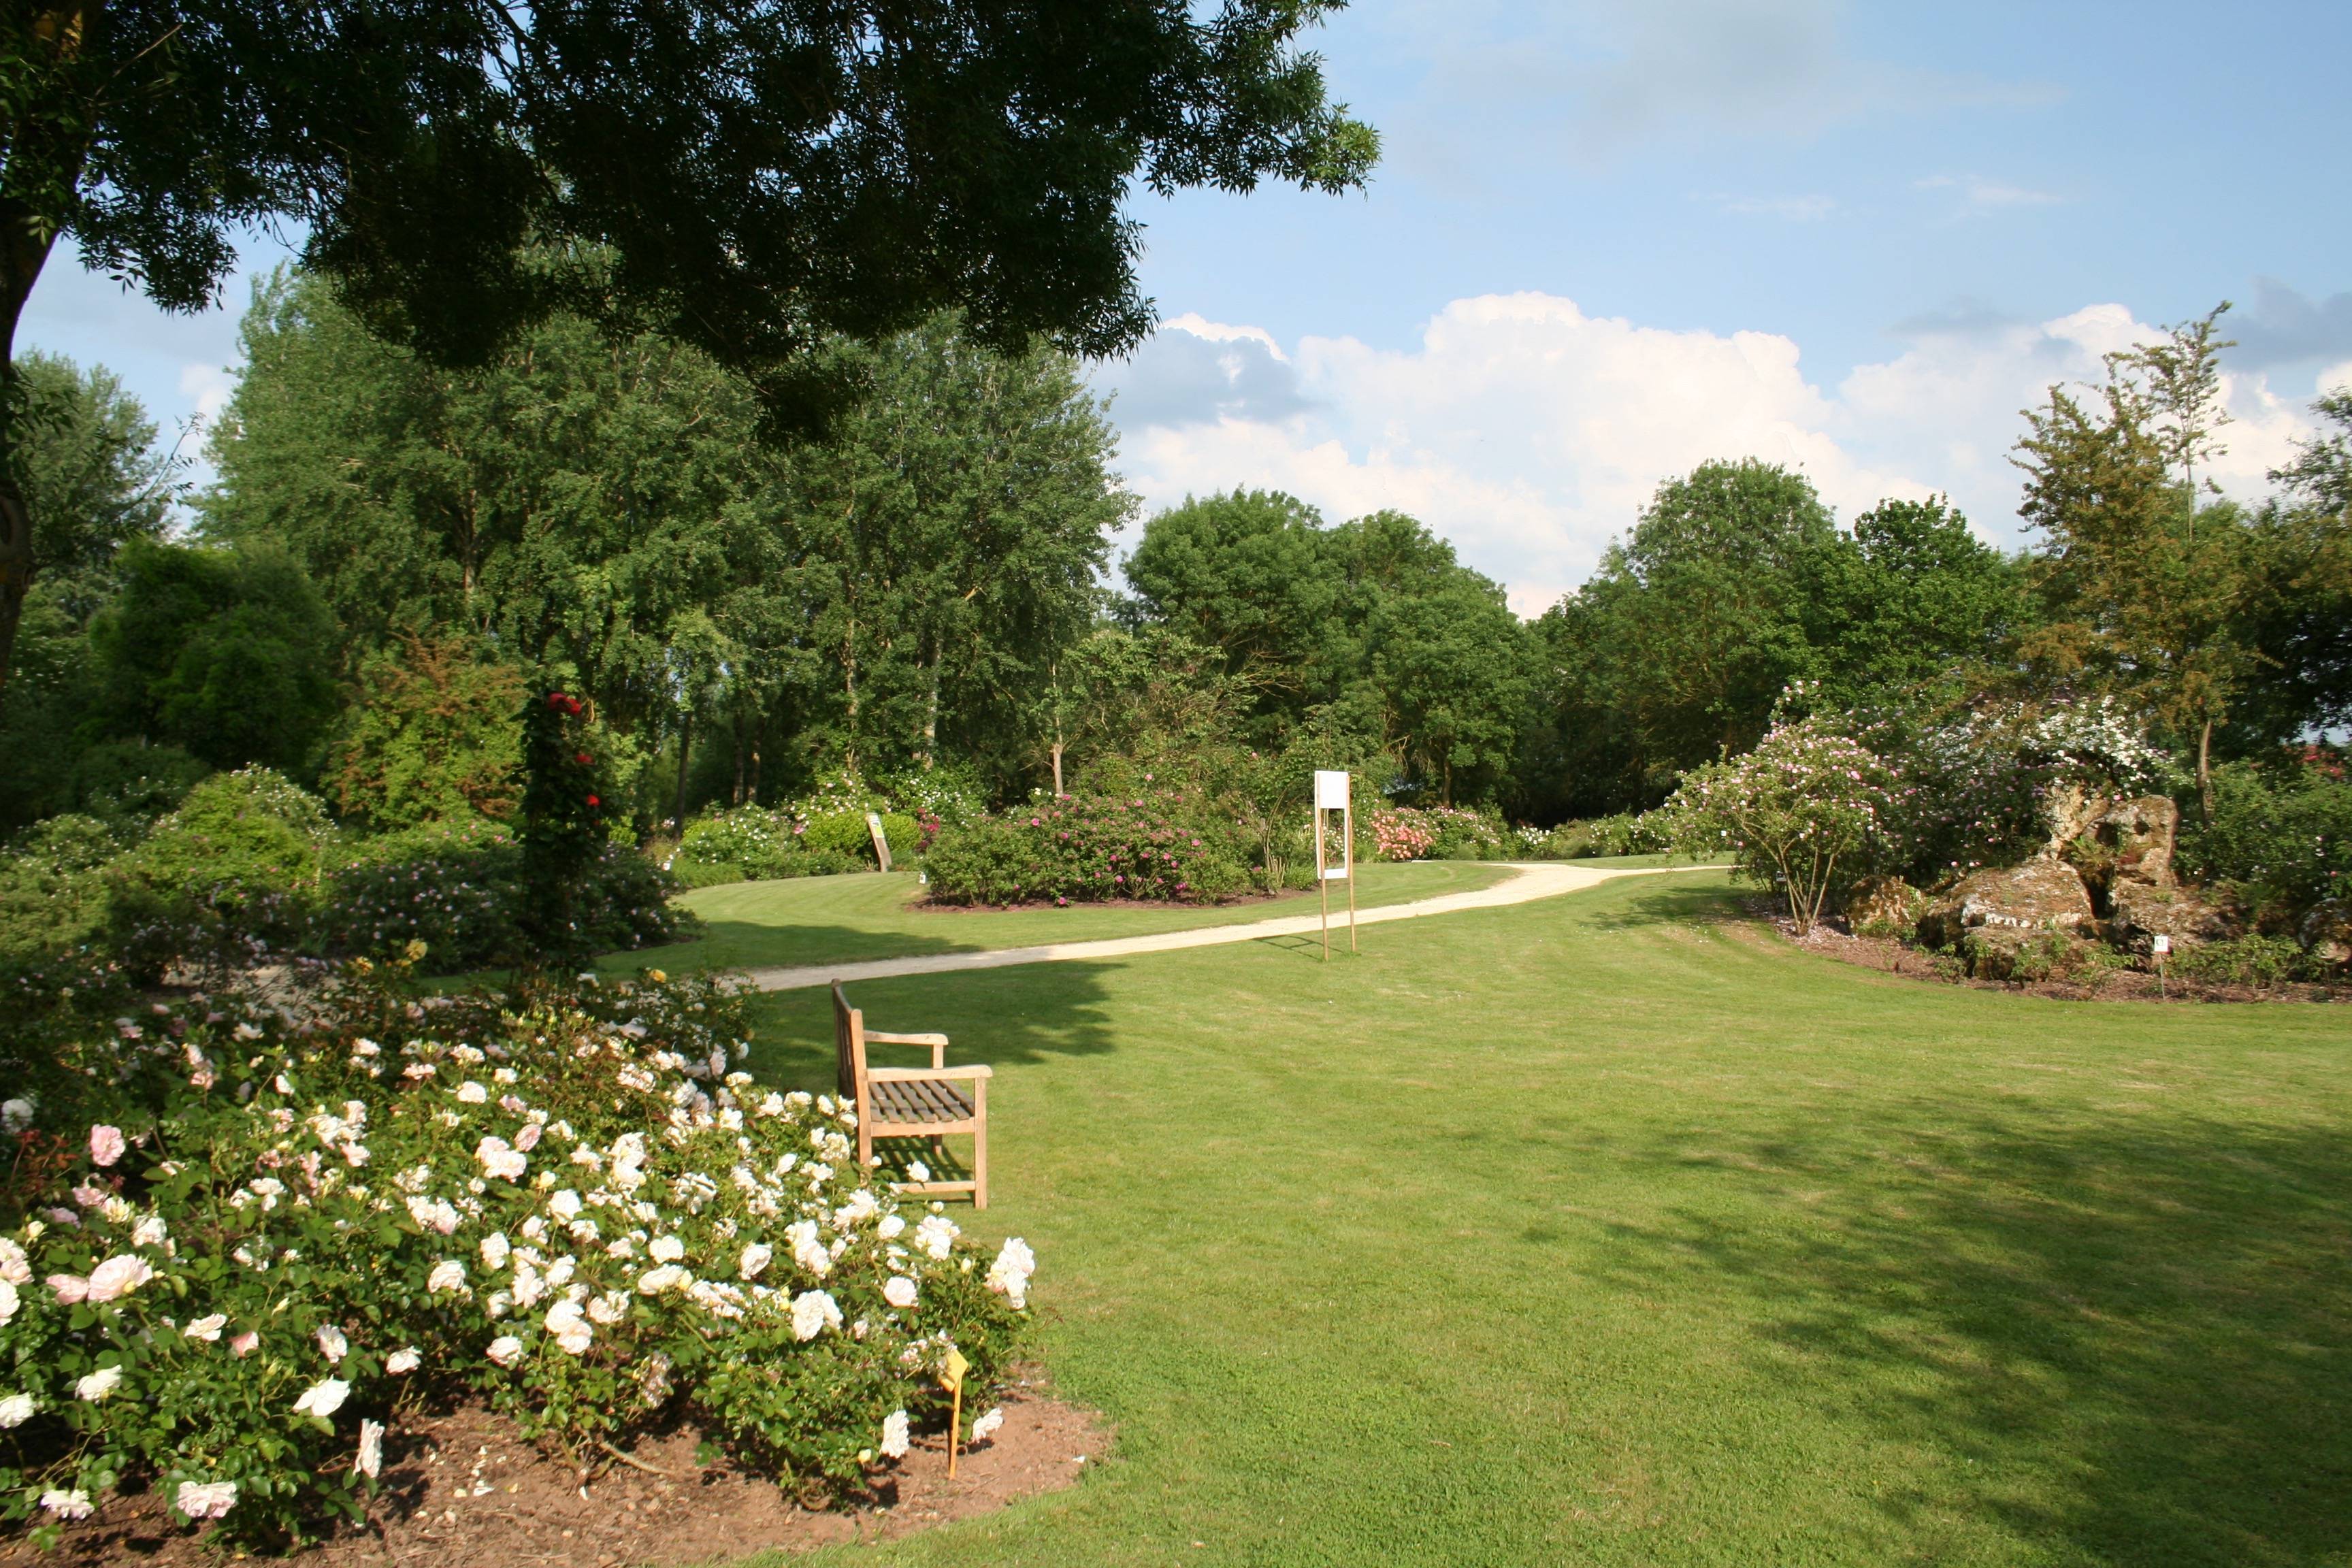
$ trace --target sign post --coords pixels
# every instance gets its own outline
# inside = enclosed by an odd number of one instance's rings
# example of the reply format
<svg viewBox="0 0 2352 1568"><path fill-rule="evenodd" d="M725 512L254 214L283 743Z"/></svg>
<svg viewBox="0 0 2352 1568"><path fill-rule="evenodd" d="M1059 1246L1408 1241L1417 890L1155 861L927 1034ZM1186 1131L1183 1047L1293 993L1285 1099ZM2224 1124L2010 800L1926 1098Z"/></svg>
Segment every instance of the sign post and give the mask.
<svg viewBox="0 0 2352 1568"><path fill-rule="evenodd" d="M2168 934L2158 933L2153 937L2152 951L2156 961L2159 983L2159 1000L2166 998L2166 961L2170 950L2170 939Z"/></svg>
<svg viewBox="0 0 2352 1568"><path fill-rule="evenodd" d="M1314 775L1313 828L1319 898L1321 902L1324 956L1327 963L1329 955L1329 911L1328 883L1337 879L1347 883L1350 952L1358 952L1356 933L1356 892L1353 876L1353 842L1350 774L1343 771L1318 770ZM1336 811L1340 815L1340 864L1332 866L1325 846L1326 813Z"/></svg>
<svg viewBox="0 0 2352 1568"><path fill-rule="evenodd" d="M950 1346L947 1360L942 1369L940 1381L951 1393L952 1400L950 1433L948 1477L951 1479L955 1478L961 1431L961 1400L962 1383L970 1363L958 1349Z"/></svg>
<svg viewBox="0 0 2352 1568"><path fill-rule="evenodd" d="M866 820L881 871L887 873L893 868L886 833L879 814L869 810L866 815Z"/></svg>

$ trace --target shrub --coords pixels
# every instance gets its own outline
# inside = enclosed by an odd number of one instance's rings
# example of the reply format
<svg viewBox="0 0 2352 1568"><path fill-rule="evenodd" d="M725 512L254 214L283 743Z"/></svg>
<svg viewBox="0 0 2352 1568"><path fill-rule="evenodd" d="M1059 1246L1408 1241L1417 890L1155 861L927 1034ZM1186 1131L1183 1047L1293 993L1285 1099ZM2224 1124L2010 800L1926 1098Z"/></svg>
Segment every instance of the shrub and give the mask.
<svg viewBox="0 0 2352 1568"><path fill-rule="evenodd" d="M806 819L802 837L804 847L813 854L848 861L860 868L872 868L877 866L865 810L818 815ZM885 837L895 859L914 854L919 843L919 828L914 817L901 813L888 812L880 814Z"/></svg>
<svg viewBox="0 0 2352 1568"><path fill-rule="evenodd" d="M0 859L0 956L22 956L74 948L97 937L104 928L106 901L102 868L115 856L120 846L107 825L89 816L68 815L47 819L27 829Z"/></svg>
<svg viewBox="0 0 2352 1568"><path fill-rule="evenodd" d="M2213 771L2214 807L2211 823L2185 832L2179 852L2183 867L2201 878L2245 883L2254 893L2254 902L2274 906L2290 920L2325 900L2352 898L2352 784L2331 759L2316 756L2292 769L2263 769L2243 763L2226 763Z"/></svg>
<svg viewBox="0 0 2352 1568"><path fill-rule="evenodd" d="M1664 853L1673 848L1672 834L1661 813L1621 813L1601 818L1564 823L1549 831L1527 826L1517 830L1521 843L1513 852L1534 858L1561 860Z"/></svg>
<svg viewBox="0 0 2352 1568"><path fill-rule="evenodd" d="M1816 718L1778 722L1752 752L1690 771L1665 808L1677 848L1697 856L1730 852L1743 876L1782 891L1800 933L1810 931L1828 898L1867 868L1867 856L1885 841L1887 800L1884 768L1871 752Z"/></svg>
<svg viewBox="0 0 2352 1568"><path fill-rule="evenodd" d="M319 802L271 769L256 766L206 778L139 845L107 869L109 939L139 975L155 979L175 960L214 966L247 962L272 949L291 949L301 941L336 836Z"/></svg>
<svg viewBox="0 0 2352 1568"><path fill-rule="evenodd" d="M2168 956L2168 968L2173 975L2210 984L2232 984L2263 989L2302 979L2325 980L2334 978L2324 960L2313 958L2293 939L2251 934L2230 940L2182 947Z"/></svg>
<svg viewBox="0 0 2352 1568"><path fill-rule="evenodd" d="M334 876L331 896L321 900L313 928L314 946L331 953L381 957L403 951L412 942L424 942L435 970L455 972L512 961L516 954L520 892L520 854L510 831L478 819L421 827L362 841Z"/></svg>
<svg viewBox="0 0 2352 1568"><path fill-rule="evenodd" d="M1428 814L1411 807L1382 807L1371 813L1370 826L1374 852L1379 859L1389 861L1411 861L1427 858L1439 842L1440 829Z"/></svg>
<svg viewBox="0 0 2352 1568"><path fill-rule="evenodd" d="M410 637L397 656L374 658L360 672L361 700L345 716L330 761L330 786L342 814L394 829L437 820L508 819L515 814L520 799L520 735L513 717L525 697L520 670L478 658L459 637L428 641Z"/></svg>
<svg viewBox="0 0 2352 1568"><path fill-rule="evenodd" d="M836 873L856 869L861 862L845 853L814 850L789 813L747 805L708 815L688 825L669 868L689 886L707 886L744 879L758 880ZM870 864L870 847L865 862Z"/></svg>
<svg viewBox="0 0 2352 1568"><path fill-rule="evenodd" d="M71 782L78 810L104 821L120 836L134 837L143 835L155 820L178 807L193 787L214 770L177 746L108 742L89 747L76 762Z"/></svg>
<svg viewBox="0 0 2352 1568"><path fill-rule="evenodd" d="M1246 887L1250 876L1232 829L1203 820L1196 798L1179 790L1147 795L1069 797L1038 801L1030 810L942 830L925 864L933 899L947 903L1008 903L1043 900L1069 902L1126 898L1181 902L1215 902L1233 897Z"/></svg>
<svg viewBox="0 0 2352 1568"><path fill-rule="evenodd" d="M373 1489L383 1424L435 1392L478 1396L557 1451L575 1458L679 1409L745 1463L781 1477L841 1487L906 1450L908 1426L944 1413L937 1375L950 1347L969 1358L975 1392L1000 1381L1022 1331L1032 1258L1016 1239L988 1262L935 1205L911 1215L854 1163L851 1110L827 1098L760 1091L734 1065L745 1052L742 1001L721 983L647 980L425 999L357 972L310 999L299 1029L274 1008L201 997L110 1024L89 1014L81 1048L126 1087L102 1121L26 1129L78 1154L37 1194L37 1215L0 1215L0 1511L53 1540L55 1514L143 1485L184 1516L216 1517L226 1544L309 1537Z"/></svg>

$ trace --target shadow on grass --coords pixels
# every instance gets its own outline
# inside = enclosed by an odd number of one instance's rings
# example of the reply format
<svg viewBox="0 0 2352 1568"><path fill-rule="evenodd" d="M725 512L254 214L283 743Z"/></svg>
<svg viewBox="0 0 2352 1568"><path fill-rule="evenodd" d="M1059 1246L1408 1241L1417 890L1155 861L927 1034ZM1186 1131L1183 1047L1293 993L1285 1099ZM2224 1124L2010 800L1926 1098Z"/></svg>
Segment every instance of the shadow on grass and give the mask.
<svg viewBox="0 0 2352 1568"><path fill-rule="evenodd" d="M947 1059L952 1064L983 1063L996 1067L1104 1055L1115 1049L1102 979L1108 964L1066 962L897 980L869 980L845 988L872 1029L895 1033L942 1032L951 1038ZM831 1091L836 1068L829 990L821 988L768 994L756 1001L753 1068L763 1080L783 1087ZM877 1065L926 1066L929 1058L918 1047L879 1047L871 1055Z"/></svg>
<svg viewBox="0 0 2352 1568"><path fill-rule="evenodd" d="M1947 1108L1925 1108L1917 1127L1882 1129L1877 1151L1823 1153L1813 1132L1745 1142L1757 1167L1726 1174L1843 1198L1838 1213L1810 1205L1785 1228L1738 1225L1684 1207L1655 1226L1623 1226L1617 1282L1632 1290L1699 1289L1728 1299L1800 1364L1841 1366L1854 1411L1895 1441L1956 1455L1982 1476L1979 1504L2031 1537L2071 1545L2083 1561L2155 1565L2342 1563L2352 1544L2352 1147L2336 1129L2264 1130L2211 1121L2034 1127L1990 1118L1954 1126ZM1681 1183L1715 1155L1656 1146L1629 1156ZM1885 1500L1891 1517L1909 1521L1939 1505L1924 1491Z"/></svg>
<svg viewBox="0 0 2352 1568"><path fill-rule="evenodd" d="M1719 882L1679 884L1644 881L1642 890L1611 902L1595 902L1576 911L1592 931L1612 931L1664 925L1716 925L1748 918L1743 903L1750 890Z"/></svg>

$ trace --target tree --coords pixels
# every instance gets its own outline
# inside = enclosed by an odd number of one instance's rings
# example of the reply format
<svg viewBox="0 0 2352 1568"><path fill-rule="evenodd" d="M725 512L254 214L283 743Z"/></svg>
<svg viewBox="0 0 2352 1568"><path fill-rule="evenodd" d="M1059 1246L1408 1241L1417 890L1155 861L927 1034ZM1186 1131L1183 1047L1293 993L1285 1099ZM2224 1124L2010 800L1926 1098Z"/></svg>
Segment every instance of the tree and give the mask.
<svg viewBox="0 0 2352 1568"><path fill-rule="evenodd" d="M2314 404L2326 432L2305 444L2295 461L2270 475L2287 489L2285 497L2259 510L2250 523L2248 584L2240 609L2238 636L2256 655L2232 713L2238 750L2251 752L2302 739L2306 733L2352 724L2352 389L2336 389Z"/></svg>
<svg viewBox="0 0 2352 1568"><path fill-rule="evenodd" d="M2168 466L2178 470L2189 500L2183 526L2193 531L2198 503L2197 465L2226 452L2217 433L2232 420L2222 402L2219 353L2237 342L2217 337L2218 319L2233 307L2224 300L2204 317L2168 327L2158 341L2106 356L2110 373L2136 379L2152 418L2153 433ZM2219 493L2210 479L2206 488Z"/></svg>
<svg viewBox="0 0 2352 1568"><path fill-rule="evenodd" d="M2254 664L2254 654L2238 634L2248 584L2249 532L2242 510L2225 501L2200 511L2191 463L2214 451L2202 392L2216 313L2171 332L2164 345L2109 359L2107 381L2086 400L2053 385L2044 408L2025 411L2030 428L2012 459L2028 476L2020 514L2045 534L2032 565L2045 619L2021 640L2022 652L2049 678L2116 693L2195 749L2200 797L2210 816L2212 737ZM2144 366L2151 359L2166 368L2150 378Z"/></svg>
<svg viewBox="0 0 2352 1568"><path fill-rule="evenodd" d="M101 692L100 721L107 733L178 745L213 767L226 770L252 764L306 773L338 703L332 618L297 564L280 551L195 549L133 539L121 552L120 595L93 622L90 636Z"/></svg>
<svg viewBox="0 0 2352 1568"><path fill-rule="evenodd" d="M1223 653L1227 671L1255 692L1259 712L1295 718L1343 684L1350 659L1331 639L1344 589L1345 573L1315 508L1286 493L1236 489L1230 493L1192 499L1152 518L1124 567L1143 616Z"/></svg>
<svg viewBox="0 0 2352 1568"><path fill-rule="evenodd" d="M0 365L8 364L21 310L58 240L170 310L202 308L233 259L237 227L279 222L307 234L305 255L375 329L443 363L478 363L560 306L630 335L653 326L751 374L779 422L808 417L832 384L818 350L835 331L875 337L958 304L991 341L1012 346L1042 331L1090 353L1131 344L1153 320L1134 282L1137 228L1119 210L1130 187L1248 189L1267 177L1334 192L1359 184L1378 153L1375 133L1327 100L1318 59L1293 44L1330 6L1323 0L1231 0L1217 8L1047 1L1010 10L977 0L883 8L789 0L772 3L433 0L392 8L363 0L29 0L0 21ZM14 458L21 402L11 374L0 392L0 684L37 557Z"/></svg>
<svg viewBox="0 0 2352 1568"><path fill-rule="evenodd" d="M1041 345L1016 354L992 350L947 315L857 353L867 390L824 439L800 447L791 462L787 526L804 562L813 620L805 634L824 657L814 668L831 689L803 693L803 714L831 731L810 741L851 763L930 770L949 743L1002 777L1026 771L1031 762L1027 720L1057 658L1095 623L1109 535L1131 515L1135 503L1109 470L1116 437L1069 357Z"/></svg>
<svg viewBox="0 0 2352 1568"><path fill-rule="evenodd" d="M1753 458L1705 464L1685 477L1663 482L1628 539L1610 547L1592 580L1546 615L1538 632L1549 654L1554 716L1572 784L1565 803L1581 809L1654 805L1681 771L1717 753L1744 752L1762 735L1779 694L1791 682L1816 678L1822 665L1830 583L1847 545L1807 478Z"/></svg>

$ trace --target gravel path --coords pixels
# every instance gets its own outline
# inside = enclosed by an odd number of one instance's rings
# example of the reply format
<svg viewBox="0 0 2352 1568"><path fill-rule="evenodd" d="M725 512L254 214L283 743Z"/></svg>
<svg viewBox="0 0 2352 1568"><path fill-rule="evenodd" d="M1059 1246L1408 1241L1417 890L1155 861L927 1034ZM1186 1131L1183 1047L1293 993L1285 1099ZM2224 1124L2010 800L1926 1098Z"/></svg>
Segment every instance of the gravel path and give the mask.
<svg viewBox="0 0 2352 1568"><path fill-rule="evenodd" d="M1301 935L1320 935L1320 917L1307 915L1121 938L1014 948L919 955L825 965L752 969L748 975L761 991L780 991L820 987L837 980L845 984L871 979L968 971L1043 963L1093 960ZM1594 868L1559 863L1511 863L1515 875L1488 888L1361 910L1357 917L1359 926L1522 903L1588 889L1616 878L1703 868L1696 867L1640 868ZM1334 947L1345 951L1346 919L1343 906L1333 912Z"/></svg>

